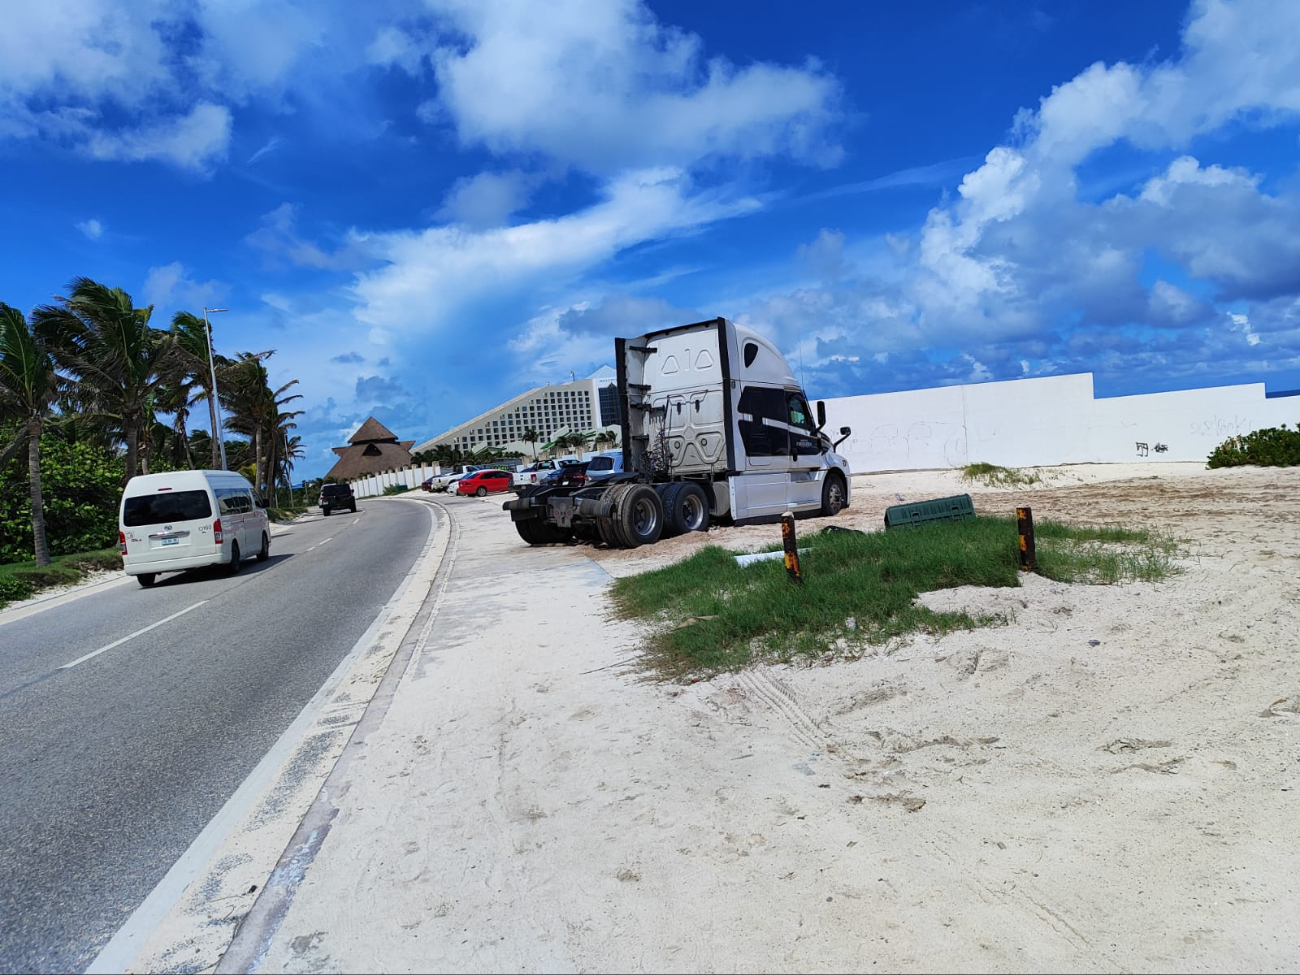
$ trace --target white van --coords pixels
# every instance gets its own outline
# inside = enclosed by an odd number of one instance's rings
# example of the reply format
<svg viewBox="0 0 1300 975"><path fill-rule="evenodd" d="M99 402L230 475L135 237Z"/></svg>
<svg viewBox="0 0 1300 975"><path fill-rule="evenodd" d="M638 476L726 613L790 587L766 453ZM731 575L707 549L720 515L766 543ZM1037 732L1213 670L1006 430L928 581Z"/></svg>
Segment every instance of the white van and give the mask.
<svg viewBox="0 0 1300 975"><path fill-rule="evenodd" d="M119 516L119 541L125 571L145 587L153 586L158 573L196 568L217 564L227 565L231 575L238 571L241 559L254 553L260 562L269 559L270 522L263 503L247 479L233 472L212 470L189 470L132 477L124 489Z"/></svg>

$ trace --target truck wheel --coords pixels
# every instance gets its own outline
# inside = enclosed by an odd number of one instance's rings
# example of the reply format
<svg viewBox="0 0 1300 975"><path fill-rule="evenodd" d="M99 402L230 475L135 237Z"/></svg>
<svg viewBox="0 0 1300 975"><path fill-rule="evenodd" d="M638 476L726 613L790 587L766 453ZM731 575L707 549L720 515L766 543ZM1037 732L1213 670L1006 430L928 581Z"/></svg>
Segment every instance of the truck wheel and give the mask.
<svg viewBox="0 0 1300 975"><path fill-rule="evenodd" d="M533 518L528 520L519 521L513 522L519 536L529 545L540 545L542 543L536 531L539 522Z"/></svg>
<svg viewBox="0 0 1300 975"><path fill-rule="evenodd" d="M709 524L710 514L707 496L701 486L688 482L671 485L663 496L665 524L665 532L674 535L695 531L706 531Z"/></svg>
<svg viewBox="0 0 1300 975"><path fill-rule="evenodd" d="M141 587L148 588L154 586L156 579L156 573L143 573L136 576L138 582Z"/></svg>
<svg viewBox="0 0 1300 975"><path fill-rule="evenodd" d="M596 529L600 540L609 547L614 548L621 547L622 543L618 536L612 516L596 518ZM600 496L600 500L612 503L616 501L621 485L614 485L606 488Z"/></svg>
<svg viewBox="0 0 1300 975"><path fill-rule="evenodd" d="M657 492L648 485L637 484L626 486L627 490L621 495L618 516L618 528L630 549L656 542L662 537L664 519L663 504Z"/></svg>
<svg viewBox="0 0 1300 975"><path fill-rule="evenodd" d="M836 471L831 471L825 478L822 492L821 511L822 516L835 516L845 507L847 498L843 476Z"/></svg>

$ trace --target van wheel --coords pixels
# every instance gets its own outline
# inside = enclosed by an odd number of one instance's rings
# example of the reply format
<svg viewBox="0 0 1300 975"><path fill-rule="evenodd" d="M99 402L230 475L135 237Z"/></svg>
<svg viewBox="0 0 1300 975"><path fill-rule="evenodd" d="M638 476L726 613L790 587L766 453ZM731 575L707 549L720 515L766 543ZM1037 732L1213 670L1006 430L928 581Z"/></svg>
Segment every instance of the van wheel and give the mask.
<svg viewBox="0 0 1300 975"><path fill-rule="evenodd" d="M630 549L657 542L662 535L664 524L663 504L657 492L650 485L631 485L621 496L617 518L617 527Z"/></svg>
<svg viewBox="0 0 1300 975"><path fill-rule="evenodd" d="M704 490L697 484L686 482L672 485L663 495L665 526L665 533L675 535L696 531L704 531L708 528L710 516L708 500Z"/></svg>
<svg viewBox="0 0 1300 975"><path fill-rule="evenodd" d="M239 547L237 542L232 541L231 546L231 561L227 569L227 573L232 576L238 573L240 568L241 557Z"/></svg>
<svg viewBox="0 0 1300 975"><path fill-rule="evenodd" d="M262 535L261 547L256 558L260 562L266 562L269 558L269 538L265 531Z"/></svg>
<svg viewBox="0 0 1300 975"><path fill-rule="evenodd" d="M139 585L144 588L149 588L155 585L156 579L156 573L143 573L136 576Z"/></svg>
<svg viewBox="0 0 1300 975"><path fill-rule="evenodd" d="M835 516L846 506L847 496L843 476L837 471L829 472L825 479L822 492L821 516Z"/></svg>
<svg viewBox="0 0 1300 975"><path fill-rule="evenodd" d="M322 512L324 517L328 517L330 514L330 508L322 508Z"/></svg>

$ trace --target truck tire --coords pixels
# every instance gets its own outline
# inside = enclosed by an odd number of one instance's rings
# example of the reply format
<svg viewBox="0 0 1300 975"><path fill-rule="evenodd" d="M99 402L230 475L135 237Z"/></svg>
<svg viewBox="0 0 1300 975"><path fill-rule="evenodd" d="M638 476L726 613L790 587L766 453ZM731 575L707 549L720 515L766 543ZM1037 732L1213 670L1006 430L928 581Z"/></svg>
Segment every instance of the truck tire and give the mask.
<svg viewBox="0 0 1300 975"><path fill-rule="evenodd" d="M539 519L530 519L514 522L517 532L524 541L530 545L537 546L567 542L572 536L572 531L556 526L551 525Z"/></svg>
<svg viewBox="0 0 1300 975"><path fill-rule="evenodd" d="M156 581L156 573L143 573L136 576L137 581L141 587L148 588L154 586Z"/></svg>
<svg viewBox="0 0 1300 975"><path fill-rule="evenodd" d="M616 527L630 549L657 542L662 535L664 524L664 508L659 495L650 485L635 484L623 486L627 489L621 494Z"/></svg>
<svg viewBox="0 0 1300 975"><path fill-rule="evenodd" d="M663 499L665 526L665 535L679 535L694 531L706 531L709 525L710 513L707 495L699 485L689 482L674 483L664 492Z"/></svg>
<svg viewBox="0 0 1300 975"><path fill-rule="evenodd" d="M601 541L610 548L622 547L622 543L617 533L614 522L614 518L609 516L596 518L596 529ZM621 485L613 485L606 488L600 496L600 500L612 503L616 501L620 491Z"/></svg>
<svg viewBox="0 0 1300 975"><path fill-rule="evenodd" d="M843 476L837 471L831 471L826 475L823 486L820 512L822 516L835 516L845 507L847 498Z"/></svg>

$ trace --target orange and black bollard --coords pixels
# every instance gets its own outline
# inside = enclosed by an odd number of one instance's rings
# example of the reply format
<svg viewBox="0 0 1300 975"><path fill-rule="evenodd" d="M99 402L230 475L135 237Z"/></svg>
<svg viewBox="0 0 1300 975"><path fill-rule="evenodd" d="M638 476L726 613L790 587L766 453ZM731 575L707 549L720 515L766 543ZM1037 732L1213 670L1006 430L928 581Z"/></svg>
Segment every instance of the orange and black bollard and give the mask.
<svg viewBox="0 0 1300 975"><path fill-rule="evenodd" d="M1016 507L1019 538L1019 569L1023 571L1035 571L1037 567L1032 512L1031 507Z"/></svg>
<svg viewBox="0 0 1300 975"><path fill-rule="evenodd" d="M788 512L781 516L782 533L784 553L784 563L788 574L792 581L801 583L803 580L797 547L794 515Z"/></svg>

